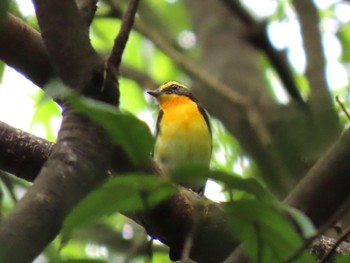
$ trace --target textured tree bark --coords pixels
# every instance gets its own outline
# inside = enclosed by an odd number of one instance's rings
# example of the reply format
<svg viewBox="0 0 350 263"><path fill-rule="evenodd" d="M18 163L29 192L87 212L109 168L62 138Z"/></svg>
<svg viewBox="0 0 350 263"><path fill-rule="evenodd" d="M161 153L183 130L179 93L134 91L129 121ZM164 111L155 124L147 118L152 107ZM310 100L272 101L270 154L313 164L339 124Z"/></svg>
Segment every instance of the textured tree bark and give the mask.
<svg viewBox="0 0 350 263"><path fill-rule="evenodd" d="M1 29L0 40L0 59L4 61L8 65L14 68L25 76L35 84L42 87L54 73L48 57L47 51L41 36L36 30L26 24L20 19L10 14L8 14L4 24Z"/></svg>
<svg viewBox="0 0 350 263"><path fill-rule="evenodd" d="M14 174L18 177L33 182L44 163L48 158L51 152L53 144L41 138L32 135L18 129L14 128L0 121L0 160L0 169L10 173Z"/></svg>
<svg viewBox="0 0 350 263"><path fill-rule="evenodd" d="M65 216L79 200L83 198L86 194L107 178L107 167L109 167L109 158L110 144L104 131L86 118L71 112L65 113L62 127L57 144L53 148L49 159L41 170L33 185L10 213L2 219L0 227L0 262L31 262L58 233ZM99 152L99 158L95 154Z"/></svg>
<svg viewBox="0 0 350 263"><path fill-rule="evenodd" d="M58 233L65 216L88 193L107 178L112 154L112 148L108 137L103 128L97 125L81 114L76 113L68 104L64 104L63 119L57 142L53 148L48 160L42 168L33 185L10 213L2 219L0 226L0 262L31 262ZM104 81L104 65L102 61L94 51L90 43L88 35L88 29L84 23L77 7L73 0L63 2L55 0L48 2L41 0L34 1L38 19L49 56L55 71L65 84L77 92L95 98L118 105L118 85L116 81ZM61 30L63 26L66 30Z"/></svg>

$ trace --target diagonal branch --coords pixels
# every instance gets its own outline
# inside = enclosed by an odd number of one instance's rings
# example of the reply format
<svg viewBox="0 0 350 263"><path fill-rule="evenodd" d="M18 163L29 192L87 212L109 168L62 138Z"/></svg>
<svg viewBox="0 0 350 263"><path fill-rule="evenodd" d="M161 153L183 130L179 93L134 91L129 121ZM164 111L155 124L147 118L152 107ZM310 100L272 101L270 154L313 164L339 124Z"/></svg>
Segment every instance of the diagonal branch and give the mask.
<svg viewBox="0 0 350 263"><path fill-rule="evenodd" d="M25 76L35 84L42 87L54 74L53 69L50 63L46 48L40 34L30 26L25 23L20 19L10 14L8 14L0 34L0 59L4 61L8 65L14 68Z"/></svg>
<svg viewBox="0 0 350 263"><path fill-rule="evenodd" d="M294 0L293 3L299 18L303 39L303 43L307 61L306 74L307 79L308 79L311 92L309 102L311 110L315 116L321 116L325 114L328 119L333 120L333 124L326 123L325 126L328 127L329 125L340 126L336 123L338 119L334 110L333 102L326 79L326 63L322 45L322 39L320 29L319 30L320 23L317 9L312 0ZM323 119L328 120L324 116ZM320 127L321 129L326 127Z"/></svg>
<svg viewBox="0 0 350 263"><path fill-rule="evenodd" d="M47 197L52 198L52 193L54 193L54 197L56 195L62 197L66 202L70 201L66 198L73 194L69 191L75 191L74 187L76 184L75 182L72 186L70 185L71 181L66 181L72 179L68 177L65 175L70 175L71 171L66 167L65 166L63 170L60 169L63 167L58 167L62 173L60 178L54 183L58 183L54 186L60 190L61 190L61 187L65 187L69 186L69 189L62 191L63 192L58 191L54 191L51 193L46 193L49 195L44 195L38 196L43 199L41 199L41 204L45 207L50 209L47 209L43 209L40 211L44 211L48 213L52 208L56 208L57 203L53 204L52 205L49 201L52 199L47 199ZM97 145L94 145L96 138L101 138L99 137L89 136L91 137L87 138L83 136L90 133L90 130L86 130L86 127L90 127L90 123L85 123L84 130L79 130L79 136L73 137L74 140L80 141L80 137L86 138L89 143L89 144L84 146L84 149L87 149L90 156L90 149ZM335 183L332 183L332 179L336 180L338 179L334 179L338 173L340 171L336 169L339 164L338 162L332 161L329 165L328 171L338 171L333 173L333 178L327 178L328 181L326 183L327 187L326 188L328 194L328 191L332 192L332 188L334 193L337 193L338 189L338 185L337 187ZM319 204L317 200L318 199L313 198L307 199L306 200L302 199L298 199L296 198L295 202L294 200L294 205L300 205L301 202L305 203L306 201L309 206L314 207L314 209L321 208L318 204ZM168 214L174 215L172 214L178 215L177 213L177 209L180 205L182 208L181 201L176 201L175 203L171 203L171 202L167 205L166 205L159 211L165 211L165 209L171 209L172 212ZM342 168L342 175L343 175L348 171L350 170L346 165L346 157L342 155L350 156L346 153L348 152L344 151L337 154L340 154L340 158L345 161L340 163ZM322 186L324 186L326 182L320 183L313 184L319 180L318 176L313 176L313 179L309 181L311 185L315 185L314 190L322 192L325 188L321 189L317 188L321 185ZM59 220L62 216L62 210L59 209L57 210L54 209L50 211L55 211L57 218L55 217L53 222L56 224L59 223ZM45 175L50 178L55 174L51 172L56 170L52 169L47 169L47 166L44 173L43 171L40 175ZM90 183L85 180L90 178L90 176L88 176L88 177L81 181L79 181L79 186L83 186ZM68 162L65 164L70 164L69 168L75 169L74 165L72 165L72 159L66 158L68 159L64 159ZM75 119L65 123L67 124L71 127L75 127L75 120L77 119ZM60 152L56 151L56 156L62 156L67 153L65 152ZM316 220L318 220L314 218L317 214L315 211L311 213L311 219ZM336 157L336 150L335 152L331 154L335 154L334 158L329 156L326 158L330 158L334 160L335 160L339 157ZM48 229L50 230L45 229L43 233L47 235L45 231L48 231L52 237L52 230ZM68 131L67 131L62 138L63 139L67 139L68 135L69 135ZM337 202L337 200L332 194L332 200L333 204ZM166 225L169 229L169 223L171 227L172 220L171 222L171 218L170 217L167 225ZM187 199L179 199L184 201L183 207L186 207L186 200L189 200ZM165 233L164 235L170 244L172 238L166 237ZM26 221L22 221L23 224L19 228L19 224L16 225L18 229L25 225L24 222ZM348 140L342 140L341 143L349 143ZM53 229L57 232L57 225L54 225ZM1 239L2 235L0 231L0 241L4 241L6 239ZM9 239L7 239L12 241L13 235L9 235ZM349 186L345 184L344 184L342 186L347 188L348 190ZM30 214L35 214L30 210L26 210ZM303 194L303 191L297 191L296 196L298 195L298 192L302 194ZM44 213L43 217L46 220L47 215ZM81 149L79 145L76 145L77 149ZM327 162L323 159L325 165L327 166ZM309 187L306 185L300 188L302 189L305 187ZM349 137L348 133L344 135L344 136ZM9 222L10 220L6 218L5 221ZM79 193L77 194L73 192L74 193L76 199L76 195L79 195ZM323 208L325 213L328 210ZM79 156L80 152L80 151L76 152ZM41 180L37 182L43 182L43 178ZM6 245L3 247L8 247L11 245ZM157 231L161 231L160 227ZM34 227L37 225L35 224L32 226ZM212 238L212 240L218 240L213 238ZM86 158L90 160L90 157ZM323 177L320 180L324 180ZM98 152L102 155L103 153ZM93 162L96 160L94 158ZM317 170L313 172L316 173ZM176 202L181 202L177 204ZM22 230L20 231L26 231L24 230L20 229ZM306 188L305 191L309 188ZM100 143L104 143L102 142L100 141ZM336 148L338 147L340 146L336 146ZM88 173L88 175L92 175ZM339 202L342 200L338 200ZM67 211L63 211L64 213ZM330 185L331 187L327 186ZM100 166L103 167L103 165ZM3 242L0 243L3 244ZM5 241L4 244L6 244ZM67 126L66 127L68 130ZM95 158L96 156L93 157ZM52 165L54 164L49 164ZM339 183L339 178L338 181ZM18 207L17 210L18 212ZM168 230L163 230L166 231ZM14 262L16 261L11 261Z"/></svg>
<svg viewBox="0 0 350 263"><path fill-rule="evenodd" d="M251 41L253 45L265 52L272 65L281 79L290 96L296 101L301 104L305 104L299 91L295 80L292 72L286 61L285 57L273 47L267 35L266 23L256 21L242 5L239 1L231 0L222 0L226 5L235 15L239 17L242 22L247 28L248 33Z"/></svg>
<svg viewBox="0 0 350 263"><path fill-rule="evenodd" d="M107 62L109 66L112 66L118 69L120 66L122 58L122 55L124 50L131 30L134 23L134 19L137 9L139 2L139 0L130 0L128 7L124 15L122 20L122 24L118 35L115 39L113 48L109 58Z"/></svg>
<svg viewBox="0 0 350 263"><path fill-rule="evenodd" d="M326 64L322 46L322 42L321 35L319 28L320 23L318 15L317 10L312 0L294 0L293 3L297 13L301 25L301 29L303 38L303 42L306 55L307 65L306 71L306 75L310 83L310 88L313 93L322 93L324 97L328 93L328 88L326 83L325 74L325 64Z"/></svg>

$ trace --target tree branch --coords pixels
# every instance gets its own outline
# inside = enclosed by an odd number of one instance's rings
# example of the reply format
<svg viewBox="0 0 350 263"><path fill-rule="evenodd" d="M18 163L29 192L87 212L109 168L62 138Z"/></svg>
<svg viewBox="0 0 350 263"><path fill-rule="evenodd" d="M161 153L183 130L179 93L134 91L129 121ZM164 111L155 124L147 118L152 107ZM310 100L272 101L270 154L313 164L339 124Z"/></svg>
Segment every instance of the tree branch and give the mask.
<svg viewBox="0 0 350 263"><path fill-rule="evenodd" d="M174 48L172 46L161 34L139 19L135 19L135 27L138 30L153 42L165 53L174 60L174 62L185 70L190 75L194 77L209 88L222 95L230 101L232 105L243 109L246 113L246 117L251 125L254 128L255 134L262 146L268 146L271 142L271 136L266 126L263 122L259 112L252 101L248 98L242 95L201 68L193 61ZM110 0L109 2L112 8L112 15L119 14L118 8Z"/></svg>
<svg viewBox="0 0 350 263"><path fill-rule="evenodd" d="M88 27L90 26L93 19L96 11L97 9L97 5L98 0L75 0L78 8L82 17L85 22L86 26Z"/></svg>
<svg viewBox="0 0 350 263"><path fill-rule="evenodd" d="M309 100L310 109L314 116L316 116L315 120L319 122L315 124L318 125L321 140L326 141L325 138L331 140L340 133L340 126L337 114L334 109L333 100L328 87L326 79L326 63L323 51L321 34L319 28L320 23L318 15L318 11L312 0L294 0L293 3L299 18L303 39L303 43L306 56L307 65L306 70L306 76L309 82L311 92ZM326 128L328 133L323 132ZM331 131L328 127L332 127Z"/></svg>
<svg viewBox="0 0 350 263"><path fill-rule="evenodd" d="M228 232L225 217L221 209L219 204L209 203L201 210L197 211L198 197L189 191L182 189L180 193L174 196L145 215L142 215L138 222L145 226L149 233L180 252L187 234L196 222L195 218L199 218L200 222L197 228L198 229L194 236L194 245L191 251L191 255L193 259L214 258L218 256L216 253L226 257L232 250L236 244L232 236ZM289 196L286 200L287 203L299 209L307 214L317 227L323 225L342 205L343 201L349 197L348 191L350 183L347 177L350 171L350 166L347 161L350 151L350 130L348 130L328 154L323 157L310 171L306 176ZM214 241L218 239L223 240L218 249L210 240ZM208 254L200 249L209 246L212 248ZM30 161L25 159L24 162Z"/></svg>
<svg viewBox="0 0 350 263"><path fill-rule="evenodd" d="M312 93L321 94L324 96L327 96L327 101L330 102L330 99L325 77L325 59L322 46L322 42L321 35L319 29L319 19L316 7L315 7L313 2L310 0L305 1L303 0L294 0L293 3L299 18L303 38L303 42L306 55L307 65L306 71L306 75L309 81Z"/></svg>
<svg viewBox="0 0 350 263"><path fill-rule="evenodd" d="M0 35L0 59L4 61L8 65L14 68L25 76L35 84L42 87L54 74L53 69L50 63L46 48L39 33L20 19L10 14L8 14Z"/></svg>
<svg viewBox="0 0 350 263"><path fill-rule="evenodd" d="M42 168L34 184L16 206L2 221L0 227L0 262L31 262L58 233L64 218L69 211L88 193L107 178L107 170L110 164L111 152L111 146L108 137L103 128L93 123L85 117L71 109L68 105L64 105L63 119L57 142L48 160ZM49 2L42 0L34 0L38 19L49 54L51 60L58 74L66 85L83 94L116 104L118 104L118 96L106 97L106 91L116 93L117 83L111 81L101 90L104 80L103 63L90 45L88 33L74 1L68 1L53 0ZM61 30L62 26L66 26L65 30Z"/></svg>
<svg viewBox="0 0 350 263"><path fill-rule="evenodd" d="M131 30L134 23L134 19L137 9L139 2L139 0L130 0L128 7L123 17L121 26L120 31L118 35L115 39L114 45L111 53L109 58L107 62L109 66L112 66L119 69L121 62L122 58L122 54L124 50Z"/></svg>
<svg viewBox="0 0 350 263"><path fill-rule="evenodd" d="M58 233L65 216L73 207L81 199L107 177L106 168L109 164L109 143L105 132L85 118L66 110L57 143L53 148L49 159L42 168L33 185L15 207L2 221L0 227L0 262L31 262Z"/></svg>
<svg viewBox="0 0 350 263"><path fill-rule="evenodd" d="M256 21L242 5L239 1L231 0L222 0L225 4L242 22L247 28L249 38L251 43L256 47L263 51L269 59L271 64L276 71L289 94L291 98L292 98L300 104L304 104L303 99L298 89L292 72L290 68L286 62L285 57L281 53L276 51L273 47L267 35L266 23Z"/></svg>
<svg viewBox="0 0 350 263"><path fill-rule="evenodd" d="M325 223L342 205L349 197L350 181L348 176L350 172L350 165L349 161L350 151L350 130L347 130L338 141L310 170L307 174L298 184L288 196L286 202L290 205L297 208L309 216L317 227L318 227Z"/></svg>
<svg viewBox="0 0 350 263"><path fill-rule="evenodd" d="M45 162L48 158L51 152L53 145L53 143L25 132L19 129L14 128L7 124L0 121L0 150L0 169L16 175L18 177L30 181L34 180Z"/></svg>
<svg viewBox="0 0 350 263"><path fill-rule="evenodd" d="M345 172L350 170L346 165L346 160L345 156L342 155L346 153L346 152L343 148L343 153L339 154L342 156L341 158L342 162L340 163L337 162L333 160L329 165L333 166L328 168L329 174L327 178L326 183L324 182L320 184L318 183L319 179L317 176L312 177L309 182L313 187L316 191L318 189L321 193L325 189L327 189L327 193L333 189L334 193L337 193L338 189L338 185L334 184L336 183L327 184L331 182L328 180L334 180L330 177L331 173L331 172L335 171L339 172L339 169L334 165L340 165L341 169L341 173L344 178ZM57 196L61 197L62 199L61 201L65 200L65 202L69 202L66 199L68 195L69 197L72 193L66 190L62 192L58 192L55 188L49 188L54 190L51 192L45 193L45 195L37 196L36 197L38 202L36 202L37 205L42 207L49 208L47 209L41 209L41 211L55 211L56 214L58 219L54 218L54 222L57 223L62 216L66 211L62 211L61 209L55 210L55 205L59 205L57 203L50 206L51 202L49 202L50 198ZM157 217L162 218L159 215L165 216L161 213L164 212L166 207L166 209L170 209L170 215L178 215L173 217L175 217L175 218L180 215L177 212L177 208L180 206L188 209L188 214L192 211L196 211L196 210L193 206L189 205L189 198L183 197L181 195L177 197L174 197L173 201L169 201L169 203L164 205L163 209L157 210L154 212L154 217ZM69 170L73 169L73 170L77 169L71 159L67 158L73 156L67 156L66 163L64 164L70 164L67 168L63 167L64 169L57 179L57 185L54 186L57 187L66 187L67 183L71 183L72 182L68 180L74 180L71 178L69 178L65 175L69 175L71 171ZM156 227L158 226L157 223L155 227L152 226L152 221L149 227L151 233L156 233L158 235L162 236L163 234L164 239L166 242L171 243L171 238L167 237L167 232L169 228L169 225L173 224L172 223L171 218L167 218L167 220L163 221L160 222L160 226L163 226L165 227L164 231L161 227L160 228ZM314 198L315 197L305 199L303 198L296 198L295 196L294 204L296 205L300 205L300 203L307 203L307 208L314 206L314 207L318 207L319 201ZM57 166L56 167L54 163L47 163L50 164L49 168L45 166L39 177L43 178L45 178L44 175L48 177L56 176L55 175L55 173L51 173L56 169L61 168L62 167ZM75 145L74 139L75 140L79 141L81 135L85 135L85 133L90 133L86 129L90 124L84 121L86 126L84 126L84 130L79 130L80 133L79 136L73 137L71 143L76 147L72 147L73 150L81 149L81 145ZM310 189L306 188L309 186L306 184L303 186L301 186L301 190L300 188L295 195L299 193L303 195L307 194L306 192L310 190ZM92 147L96 146L94 141L95 139L100 137L93 137L93 136L86 138L88 142L94 144L92 145L86 145L86 149L90 149L89 147L93 146ZM75 129L75 120L76 120L72 115L72 120L68 122L69 121L66 122L68 126ZM60 156L61 157L65 154L63 153L65 152L56 150L55 152L56 156ZM184 217L184 221L180 222L181 223L191 222L191 217L190 215L188 220L188 217ZM85 180L79 181L79 185L83 185L87 184L92 181L87 182L85 178L83 179ZM316 212L312 212L312 208L310 217L314 220L314 218L319 214ZM339 183L343 183L344 179L343 177L342 180L338 179L334 179ZM67 137L62 137L62 144L66 138L67 139L69 133L68 132L66 133ZM84 160L87 161L91 157L89 151L88 153L89 156ZM332 202L336 202L334 196L331 196ZM152 214L147 217L151 220L153 220L153 218ZM5 218L5 222L10 223L8 222L12 222L9 219ZM344 142L342 138L342 143L347 143L349 144L349 141L345 140ZM1 233L3 232L0 232L0 241L4 241L7 239L1 239ZM4 249L10 247L12 243L8 245L10 246L4 246ZM26 229L20 231L25 231L30 232L26 226ZM343 184L339 184L341 185L348 188L348 185ZM81 194L72 192L74 196ZM31 210L27 210L28 214L32 214ZM48 216L47 216L45 212L44 216L46 221ZM179 240L179 236L175 236L175 240ZM72 185L72 187L71 188L69 184L69 190L74 190ZM342 196L344 194L343 189L344 188L340 188L342 189L341 194ZM44 179L41 179L37 181L39 182L43 182ZM55 225L54 228L55 232L57 229L57 225ZM52 237L52 231L48 231L48 232ZM76 155L81 154L80 150L76 152L78 154ZM322 208L326 214L327 210L322 207ZM13 237L13 236L9 235L10 239L11 241ZM219 209L212 209L215 211L221 210ZM233 242L231 239L227 239L228 241ZM210 238L213 240L218 240L215 238ZM187 227L189 227L183 224L182 225L182 226ZM195 255L195 252L192 252L192 255ZM338 144L335 148L340 147ZM175 247L178 246L182 246L180 245L174 245ZM326 180L322 176L322 180ZM212 223L212 221L208 220L208 222ZM17 229L22 227L19 227L17 224ZM56 171L58 173L62 170L57 171L57 169ZM28 228L33 227L33 226L28 226ZM40 197L43 199L38 200L39 198ZM64 203L65 207L67 208L66 204ZM17 211L20 209L16 207ZM24 224L25 221L20 222ZM89 167L88 166L87 170L91 168ZM165 233L162 234L161 230ZM345 136L343 137L348 136L350 135L344 135ZM327 163L323 164L327 166ZM72 184L76 186L76 183ZM29 190L32 192L35 190ZM24 201L20 202L24 204ZM305 204L301 205L305 207ZM28 239L31 236L27 236ZM94 159L93 162L97 161ZM303 190L304 186L306 189ZM55 169L48 169L51 168L50 167ZM309 195L314 195L314 193ZM32 194L32 196L36 196L35 195ZM48 230L46 229L42 231L44 231ZM46 237L47 235L45 231L45 233ZM100 166L103 168L103 165ZM66 171L66 174L63 173ZM85 147L84 145L84 149L85 151ZM347 156L349 156L348 154L347 152ZM88 175L88 179L90 178ZM323 186L327 186L326 188ZM318 187L322 187L324 188L320 188ZM5 242L1 242L1 244L3 243ZM325 217L324 214L323 217ZM218 218L220 218L219 215ZM178 232L181 233L181 231ZM102 143L104 142L99 142ZM77 147L76 149L74 148ZM96 156L93 157L95 158ZM84 169L86 168L81 168ZM29 196L29 191L28 194ZM25 205L20 205L23 206Z"/></svg>
<svg viewBox="0 0 350 263"><path fill-rule="evenodd" d="M102 76L103 68L103 63L98 57L89 40L89 34L84 22L82 15L80 14L75 1L51 1L50 4L43 4L42 0L35 0L34 3L39 25L41 29L41 33L53 64L55 70L65 84L70 87L74 87L80 90L85 89L83 94L96 93L95 85L87 85L88 82L96 85L101 86L104 78L98 79L98 73ZM57 15L57 10L65 11L65 14ZM102 72L96 72L97 68ZM81 83L82 79L87 83ZM65 30L61 30L63 26Z"/></svg>

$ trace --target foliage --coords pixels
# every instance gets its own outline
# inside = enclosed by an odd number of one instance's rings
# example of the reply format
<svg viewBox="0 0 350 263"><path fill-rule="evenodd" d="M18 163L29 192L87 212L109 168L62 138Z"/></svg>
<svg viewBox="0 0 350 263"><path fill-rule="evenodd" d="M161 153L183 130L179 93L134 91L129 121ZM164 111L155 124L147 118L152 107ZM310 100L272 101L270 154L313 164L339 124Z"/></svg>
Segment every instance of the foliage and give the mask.
<svg viewBox="0 0 350 263"><path fill-rule="evenodd" d="M71 235L73 230L87 226L97 222L98 219L111 215L117 212L135 212L150 209L158 203L176 192L177 188L168 181L162 178L150 175L134 174L130 174L126 175L119 175L115 178L112 178L82 201L66 219L62 231L62 236L63 240L67 240Z"/></svg>
<svg viewBox="0 0 350 263"><path fill-rule="evenodd" d="M75 96L71 95L69 99L76 109L87 115L93 120L100 124L105 128L111 139L112 143L122 147L128 155L128 156L135 165L141 165L147 163L148 159L150 158L153 147L153 137L148 127L145 123L140 121L133 115L119 112L116 108L103 103L99 103L90 99Z"/></svg>
<svg viewBox="0 0 350 263"><path fill-rule="evenodd" d="M350 261L350 253L348 253L338 258L335 262L336 263L346 263Z"/></svg>
<svg viewBox="0 0 350 263"><path fill-rule="evenodd" d="M243 242L245 250L252 262L266 263L281 262L303 247L305 239L316 233L311 221L298 211L280 203L267 187L268 183L260 177L259 170L254 161L242 149L237 139L232 136L218 118L212 122L214 135L212 168L210 172L200 167L184 167L175 172L173 176L181 181L195 178L193 174L199 175L196 179L211 178L222 186L222 191L227 198L224 208L231 224L232 230L239 240ZM58 255L61 244L57 241L52 244L52 251L46 251L45 256L55 262L55 257L64 262L106 262L115 256L126 257L127 251L116 253L107 244L97 244L106 247L108 254L96 259L84 252L90 240L88 236L79 241L75 233L83 232L97 223L112 226L112 232L122 237L122 226L126 225L125 219L115 218L117 213L133 212L152 207L177 191L176 187L166 179L147 174L125 174L111 178L81 202L66 219L61 234L60 240L65 246L62 251L71 250L80 255L64 258ZM150 158L154 141L149 126L154 123L155 108L152 101L145 94L143 85L126 77L120 77L121 101L120 110L59 89L57 82L47 93L52 96L63 95L71 101L75 108L103 126L110 136L112 143L122 148L135 165L143 165ZM135 30L131 35L123 59L123 64L146 74L158 83L173 79L190 84L190 76L146 36L140 31ZM166 1L150 0L139 17L159 25L158 30L163 33L175 49L195 58L199 56L200 50L195 41L193 46L184 48L179 40L182 32L192 32L192 26L183 1ZM103 57L109 52L120 26L120 19L105 16L109 8L106 2L102 1L98 10L98 17L94 19L91 28L91 40L94 47ZM50 122L60 114L60 110L52 100L42 100L42 94L39 90L37 95L32 98L38 109L32 119L32 125L39 124L45 128L47 139L54 141L55 135ZM339 21L331 7L321 13L324 24L331 19L338 23L339 28L333 35L342 48L340 56L336 59L342 67L350 62L350 25ZM286 92L281 92L277 77L269 61L262 55L260 66L270 91L281 104L285 104L290 100L284 98ZM256 15L260 19L266 19L270 25L283 22L290 10L290 1L278 1L275 11L266 16ZM305 74L291 59L291 46L286 46L293 72L303 97L310 93ZM13 181L13 189L3 184L5 199L1 212L7 212L13 204L11 200L11 191L19 197L27 186L20 182ZM332 92L342 97L346 108L349 107L347 85L343 85ZM304 251L294 262L316 262ZM165 252L156 252L152 262L167 262ZM336 108L340 114L342 123L348 125L349 121L338 104ZM292 223L285 218L287 213L301 229L301 234L295 231ZM336 261L339 263L348 262L350 257L346 255ZM134 262L140 262L148 256L142 254ZM2 79L4 64L0 62L0 79ZM128 241L131 248L134 244L135 234ZM0 7L0 25L4 15ZM251 12L255 6L246 6ZM27 20L33 21L33 17L28 17ZM139 120L144 119L149 125ZM4 1L7 6L10 1Z"/></svg>

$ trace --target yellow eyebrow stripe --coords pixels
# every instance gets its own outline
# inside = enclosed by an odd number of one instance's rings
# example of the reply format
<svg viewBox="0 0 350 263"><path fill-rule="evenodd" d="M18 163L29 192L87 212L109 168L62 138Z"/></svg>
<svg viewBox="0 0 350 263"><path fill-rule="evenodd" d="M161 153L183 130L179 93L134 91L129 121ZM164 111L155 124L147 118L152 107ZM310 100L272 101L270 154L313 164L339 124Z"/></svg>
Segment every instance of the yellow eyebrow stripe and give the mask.
<svg viewBox="0 0 350 263"><path fill-rule="evenodd" d="M187 87L182 84L178 83L180 82L174 81L170 81L168 82L167 82L161 86L160 85L159 91L161 91L171 86L172 85L176 85L182 88L188 89L187 88Z"/></svg>

